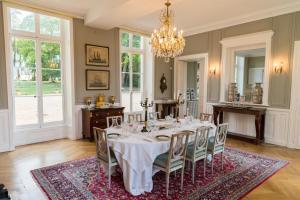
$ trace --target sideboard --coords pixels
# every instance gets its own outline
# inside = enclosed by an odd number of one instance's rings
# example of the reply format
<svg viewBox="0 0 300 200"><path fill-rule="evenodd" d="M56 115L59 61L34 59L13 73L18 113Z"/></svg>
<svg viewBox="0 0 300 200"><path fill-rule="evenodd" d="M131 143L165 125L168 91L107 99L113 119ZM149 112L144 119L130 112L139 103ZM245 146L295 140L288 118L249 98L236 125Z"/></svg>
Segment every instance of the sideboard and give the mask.
<svg viewBox="0 0 300 200"><path fill-rule="evenodd" d="M111 106L113 107L101 108L94 108L90 109L84 108L82 110L82 130L83 138L88 138L91 142L93 139L93 127L97 127L103 129L107 128L107 123L106 118L110 116L120 116L120 115L124 117L124 107Z"/></svg>

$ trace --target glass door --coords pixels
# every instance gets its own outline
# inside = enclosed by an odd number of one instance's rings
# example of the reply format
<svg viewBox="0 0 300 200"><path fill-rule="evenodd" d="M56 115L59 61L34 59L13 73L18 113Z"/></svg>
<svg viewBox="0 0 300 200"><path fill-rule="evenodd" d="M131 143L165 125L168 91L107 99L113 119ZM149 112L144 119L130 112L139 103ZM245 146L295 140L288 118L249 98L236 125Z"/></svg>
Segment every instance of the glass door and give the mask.
<svg viewBox="0 0 300 200"><path fill-rule="evenodd" d="M12 60L13 90L13 94L15 107L15 126L36 126L39 124L38 107L37 77L36 58L36 43L34 40L15 37L12 37Z"/></svg>
<svg viewBox="0 0 300 200"><path fill-rule="evenodd" d="M133 53L125 52L121 54L121 73L122 77L121 94L121 100L122 104L125 108L125 112L133 112L142 111L142 106L141 108L140 103L142 99L142 55L139 53Z"/></svg>
<svg viewBox="0 0 300 200"><path fill-rule="evenodd" d="M63 121L63 103L62 82L61 59L61 47L60 43L50 42L46 41L42 41L40 45L41 45L41 78L42 82L41 85L42 91L43 119L43 123L50 123L54 122Z"/></svg>
<svg viewBox="0 0 300 200"><path fill-rule="evenodd" d="M62 49L64 43L63 36L61 31L63 26L62 20L56 17L44 15L20 9L9 8L9 34L11 43L11 65L13 80L13 104L15 127L20 130L24 128L28 129L33 128L40 128L51 125L60 124L64 123L64 109L62 65Z"/></svg>

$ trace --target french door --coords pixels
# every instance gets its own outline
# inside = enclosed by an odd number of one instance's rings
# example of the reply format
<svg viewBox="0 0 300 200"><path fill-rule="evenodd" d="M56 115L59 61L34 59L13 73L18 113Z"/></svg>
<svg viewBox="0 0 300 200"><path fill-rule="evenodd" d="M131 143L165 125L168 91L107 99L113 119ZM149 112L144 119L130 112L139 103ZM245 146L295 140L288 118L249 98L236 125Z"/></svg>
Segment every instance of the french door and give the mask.
<svg viewBox="0 0 300 200"><path fill-rule="evenodd" d="M63 84L62 67L61 43L58 41L44 40L39 38L12 36L11 39L11 53L13 84L13 97L15 126L17 129L26 127L37 128L42 128L43 126L60 123L63 123L64 119L63 110Z"/></svg>
<svg viewBox="0 0 300 200"><path fill-rule="evenodd" d="M143 55L140 53L126 51L128 52L122 52L121 55L121 100L122 106L126 107L125 108L125 112L133 112L142 111L142 106L141 108L140 103L142 99L143 91L142 93L143 83L143 70L142 65Z"/></svg>

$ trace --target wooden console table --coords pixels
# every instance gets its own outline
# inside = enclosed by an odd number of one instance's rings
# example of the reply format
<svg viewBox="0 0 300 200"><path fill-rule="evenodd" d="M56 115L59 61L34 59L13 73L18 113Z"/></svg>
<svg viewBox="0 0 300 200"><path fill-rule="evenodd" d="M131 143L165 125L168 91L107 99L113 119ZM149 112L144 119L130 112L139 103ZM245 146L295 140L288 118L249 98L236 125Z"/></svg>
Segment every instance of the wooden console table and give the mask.
<svg viewBox="0 0 300 200"><path fill-rule="evenodd" d="M156 100L154 101L155 105L156 112L160 112L160 118L165 118L165 116L169 116L168 115L176 113L176 104L175 100Z"/></svg>
<svg viewBox="0 0 300 200"><path fill-rule="evenodd" d="M238 107L227 105L214 105L213 108L214 118L214 122L217 126L219 120L219 124L223 123L223 112L236 113L250 115L255 115L255 119L256 137L253 137L235 133L228 132L228 137L239 139L257 144L263 143L264 141L264 134L265 120L266 110L265 108L247 107Z"/></svg>

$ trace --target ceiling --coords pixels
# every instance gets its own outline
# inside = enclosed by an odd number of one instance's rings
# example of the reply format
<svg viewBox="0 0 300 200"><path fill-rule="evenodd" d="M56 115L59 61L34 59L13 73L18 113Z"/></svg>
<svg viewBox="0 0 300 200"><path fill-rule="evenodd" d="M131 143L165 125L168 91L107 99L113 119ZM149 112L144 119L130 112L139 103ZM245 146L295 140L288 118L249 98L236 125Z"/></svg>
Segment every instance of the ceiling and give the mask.
<svg viewBox="0 0 300 200"><path fill-rule="evenodd" d="M179 29L184 29L185 35L189 35L238 24L269 17L296 11L300 10L300 0L211 0L171 0L172 8L175 12L175 22ZM159 26L159 15L164 6L164 0L13 0L15 1L45 8L62 12L73 16L85 18L85 24L89 26L106 29L110 29L114 27L125 27L149 33L155 28Z"/></svg>

